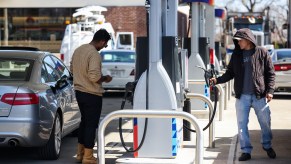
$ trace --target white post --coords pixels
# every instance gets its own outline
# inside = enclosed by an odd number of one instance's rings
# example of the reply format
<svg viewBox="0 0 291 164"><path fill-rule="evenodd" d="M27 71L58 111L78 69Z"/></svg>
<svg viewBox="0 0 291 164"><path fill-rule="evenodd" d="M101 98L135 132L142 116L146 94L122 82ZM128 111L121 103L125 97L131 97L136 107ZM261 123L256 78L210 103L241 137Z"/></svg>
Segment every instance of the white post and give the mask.
<svg viewBox="0 0 291 164"><path fill-rule="evenodd" d="M149 47L150 63L156 63L161 60L161 38L162 30L161 23L162 19L161 4L161 0L153 0L155 1L151 1L150 15L149 38L150 43Z"/></svg>
<svg viewBox="0 0 291 164"><path fill-rule="evenodd" d="M168 4L169 8L167 16L167 18L171 18L169 19L167 19L166 26L168 29L166 35L167 36L177 36L178 17L178 1L176 0L168 0Z"/></svg>
<svg viewBox="0 0 291 164"><path fill-rule="evenodd" d="M200 33L200 37L205 37L205 21L206 23L205 18L205 5L202 3L196 3L200 6L198 6L199 12L199 18L200 18L199 22L200 28L199 27Z"/></svg>
<svg viewBox="0 0 291 164"><path fill-rule="evenodd" d="M162 32L163 30L162 36L169 36L167 35L168 31L168 27L166 26L168 23L168 14L167 16L168 10L168 6L169 8L167 1L168 0L160 0L163 2L161 2L162 18Z"/></svg>
<svg viewBox="0 0 291 164"><path fill-rule="evenodd" d="M200 53L199 52L199 46L198 48L199 38L199 8L198 3L192 3L192 13L191 18L192 16L191 25L191 55L196 54Z"/></svg>

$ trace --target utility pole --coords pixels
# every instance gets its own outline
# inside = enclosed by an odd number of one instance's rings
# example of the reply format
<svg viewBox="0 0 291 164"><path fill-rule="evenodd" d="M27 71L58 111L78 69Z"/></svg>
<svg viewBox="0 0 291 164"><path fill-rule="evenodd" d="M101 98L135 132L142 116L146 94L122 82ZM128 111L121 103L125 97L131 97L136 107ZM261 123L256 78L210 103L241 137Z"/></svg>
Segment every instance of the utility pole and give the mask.
<svg viewBox="0 0 291 164"><path fill-rule="evenodd" d="M290 27L291 19L291 14L290 16L291 12L290 13L291 9L291 1L289 0L289 4L288 19L288 27L287 25L288 29L287 33L288 31L287 45L288 48L291 48L291 25Z"/></svg>
<svg viewBox="0 0 291 164"><path fill-rule="evenodd" d="M4 8L4 44L2 45L7 46L8 44L8 32L9 34L8 29L8 9L6 8Z"/></svg>

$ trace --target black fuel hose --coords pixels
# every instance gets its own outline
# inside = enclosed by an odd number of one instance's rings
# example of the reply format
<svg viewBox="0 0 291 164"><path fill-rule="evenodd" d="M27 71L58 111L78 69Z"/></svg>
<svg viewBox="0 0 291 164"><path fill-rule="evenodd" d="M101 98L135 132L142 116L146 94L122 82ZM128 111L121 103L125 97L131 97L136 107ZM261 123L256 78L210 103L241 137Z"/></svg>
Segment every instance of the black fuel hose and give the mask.
<svg viewBox="0 0 291 164"><path fill-rule="evenodd" d="M134 148L127 148L126 144L125 143L123 138L122 127L122 118L119 118L119 132L120 138L122 145L127 152L132 152L130 153L138 151L142 146L144 142L146 134L147 128L148 120L146 117L145 121L145 125L143 134L141 142L139 146L134 150L132 149ZM126 96L127 97L129 92L126 90L123 101L122 102L121 106L121 110L123 110L125 105L126 100Z"/></svg>
<svg viewBox="0 0 291 164"><path fill-rule="evenodd" d="M211 86L214 92L214 107L213 112L210 119L208 123L203 129L204 132L212 123L215 117L217 106L218 97L217 88L214 83L210 84L209 83L209 78L215 76L213 77L217 78L217 76L214 70L214 66L215 65L211 64L211 68L210 72L203 68L204 67L196 66L197 67L203 70L204 71L204 75L205 81L207 86ZM189 127L185 125L182 126L187 130L191 131L192 132L196 132L196 130L194 130Z"/></svg>
<svg viewBox="0 0 291 164"><path fill-rule="evenodd" d="M203 129L204 132L208 127L209 129L209 127L212 123L214 119L216 111L217 105L217 98L218 100L217 95L218 95L217 92L217 87L213 85L212 84L212 88L214 91L214 109L210 119L208 123ZM189 127L185 125L182 126L187 130L191 131L192 132L196 132L196 130L192 129Z"/></svg>
<svg viewBox="0 0 291 164"><path fill-rule="evenodd" d="M148 123L148 118L145 118L145 121L143 134L142 139L139 146L134 150L133 148L128 149L124 141L122 131L122 118L119 118L119 130L120 138L122 145L127 152L131 152L132 153L138 151L142 146L144 142L146 136ZM149 79L149 68L146 72L146 110L148 110L149 106L148 98L149 92L149 85L148 87ZM149 20L150 2L150 0L146 0L145 2L145 6L147 11L147 16L146 14L147 20L147 36L149 36L149 25L148 27ZM126 98L128 95L129 90L127 88L121 106L121 110L125 109L124 108L125 102L126 102ZM129 89L130 88L132 92L134 94L135 86L138 80L136 80L134 85L130 85ZM150 67L149 66L149 61L147 67L148 68ZM127 83L130 84L134 84L132 83Z"/></svg>

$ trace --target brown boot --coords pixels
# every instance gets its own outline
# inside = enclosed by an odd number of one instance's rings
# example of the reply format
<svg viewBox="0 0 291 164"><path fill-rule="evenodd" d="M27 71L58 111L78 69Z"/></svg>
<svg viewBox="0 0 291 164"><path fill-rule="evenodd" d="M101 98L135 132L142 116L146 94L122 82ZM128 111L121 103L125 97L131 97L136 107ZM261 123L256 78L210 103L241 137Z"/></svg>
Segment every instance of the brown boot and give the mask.
<svg viewBox="0 0 291 164"><path fill-rule="evenodd" d="M77 146L77 151L76 162L81 163L83 159L84 153L84 148L85 148L83 144L79 144L79 142Z"/></svg>
<svg viewBox="0 0 291 164"><path fill-rule="evenodd" d="M93 155L93 149L89 149L85 148L84 150L84 154L82 162L82 164L98 164L97 161L97 160Z"/></svg>

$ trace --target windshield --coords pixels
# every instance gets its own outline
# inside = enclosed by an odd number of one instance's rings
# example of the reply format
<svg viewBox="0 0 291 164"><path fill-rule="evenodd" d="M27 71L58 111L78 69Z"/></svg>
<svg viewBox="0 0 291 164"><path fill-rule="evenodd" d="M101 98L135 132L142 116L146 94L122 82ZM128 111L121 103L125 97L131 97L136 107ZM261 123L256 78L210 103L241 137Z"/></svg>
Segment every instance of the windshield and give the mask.
<svg viewBox="0 0 291 164"><path fill-rule="evenodd" d="M244 28L249 28L251 30L258 31L262 31L263 29L263 25L261 24L241 24L235 23L234 25L234 29L235 28L238 30Z"/></svg>
<svg viewBox="0 0 291 164"><path fill-rule="evenodd" d="M0 81L5 80L5 81L9 80L18 81L28 81L29 79L30 72L29 72L33 62L29 60L15 59L6 59L0 58Z"/></svg>
<svg viewBox="0 0 291 164"><path fill-rule="evenodd" d="M289 51L277 51L277 60L286 59L288 58L291 59L291 50Z"/></svg>
<svg viewBox="0 0 291 164"><path fill-rule="evenodd" d="M134 51L102 51L101 54L103 62L121 62L134 63L135 61L136 56Z"/></svg>

